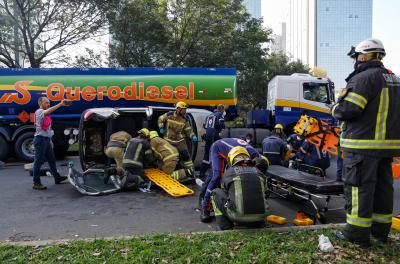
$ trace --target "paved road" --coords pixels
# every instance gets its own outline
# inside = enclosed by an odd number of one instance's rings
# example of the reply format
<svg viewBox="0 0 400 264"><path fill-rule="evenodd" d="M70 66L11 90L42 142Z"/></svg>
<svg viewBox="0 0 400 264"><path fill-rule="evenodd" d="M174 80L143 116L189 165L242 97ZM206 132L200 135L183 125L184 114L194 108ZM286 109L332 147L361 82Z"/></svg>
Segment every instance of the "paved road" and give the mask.
<svg viewBox="0 0 400 264"><path fill-rule="evenodd" d="M154 190L150 193L133 192L119 193L106 196L96 197L82 196L69 184L54 185L52 177L42 177L43 183L48 186L48 191L36 191L31 189L31 178L21 165L9 164L5 169L0 170L0 178L1 182L0 189L0 241L5 240L17 241L26 240L36 240L70 238L99 237L166 232L186 232L215 230L215 223L204 224L199 221L199 213L196 209L197 201L197 196L175 199L169 197L160 190ZM277 198L272 198L270 202L271 213L286 217L291 223L296 211L304 207L304 203L296 201ZM344 218L343 211L327 213L329 222L343 222ZM396 198L395 203L396 211L400 211L400 181L396 181ZM335 207L343 206L343 199L334 199L331 205ZM334 175L334 167L327 174ZM191 187L198 191L196 186ZM62 170L66 171L65 166Z"/></svg>

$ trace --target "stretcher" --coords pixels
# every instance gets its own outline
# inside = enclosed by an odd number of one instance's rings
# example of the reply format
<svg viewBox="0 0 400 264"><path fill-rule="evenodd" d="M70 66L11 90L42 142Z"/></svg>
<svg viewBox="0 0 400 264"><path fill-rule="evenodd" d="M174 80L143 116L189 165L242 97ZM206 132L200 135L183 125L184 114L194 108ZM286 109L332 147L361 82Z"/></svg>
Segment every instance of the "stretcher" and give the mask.
<svg viewBox="0 0 400 264"><path fill-rule="evenodd" d="M152 182L160 187L173 197L182 197L192 195L194 194L194 191L183 185L159 169L152 168L150 169L145 169L144 172L146 177Z"/></svg>
<svg viewBox="0 0 400 264"><path fill-rule="evenodd" d="M303 115L299 120L295 127L294 126L294 131L297 135L306 137L309 142L321 148L322 151L328 152L336 156L338 155L338 151L340 130L338 127L331 126L325 122L309 116ZM396 156L393 160L392 167L393 179L400 179L400 158ZM340 155L343 159L343 150Z"/></svg>
<svg viewBox="0 0 400 264"><path fill-rule="evenodd" d="M343 206L339 208L330 208L329 203L333 197L344 198L344 194L343 183L324 177L319 177L315 175L277 165L270 165L267 172L269 192L271 192L281 197L287 198L288 197L293 196L309 202L315 211L315 216L321 223L325 223L325 213L329 211L338 210L342 210ZM320 201L324 202L322 207L319 205Z"/></svg>

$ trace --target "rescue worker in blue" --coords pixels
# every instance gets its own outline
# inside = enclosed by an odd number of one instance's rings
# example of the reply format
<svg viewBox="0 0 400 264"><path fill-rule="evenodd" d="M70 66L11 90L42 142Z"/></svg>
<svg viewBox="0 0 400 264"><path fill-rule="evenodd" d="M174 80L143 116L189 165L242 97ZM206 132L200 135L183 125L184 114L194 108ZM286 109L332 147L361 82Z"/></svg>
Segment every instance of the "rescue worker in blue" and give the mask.
<svg viewBox="0 0 400 264"><path fill-rule="evenodd" d="M279 137L275 135L271 135L263 140L262 143L262 153L269 161L271 165L279 165L283 166L284 164L284 159L285 155L288 150L286 142Z"/></svg>
<svg viewBox="0 0 400 264"><path fill-rule="evenodd" d="M370 236L386 244L392 221L393 199L393 181L391 164L393 157L400 156L400 78L384 67L381 61L386 54L384 47L381 41L375 38L363 41L350 51L348 55L355 60L354 71L348 76L346 89L340 92L338 103L333 106L332 115L340 121L342 128L340 142L341 148L344 152L343 167L343 176L346 201L346 224L343 233L337 233L338 237L366 247L370 246Z"/></svg>
<svg viewBox="0 0 400 264"><path fill-rule="evenodd" d="M203 183L202 188L200 195L201 205L201 213L200 220L203 222L207 222L211 221L209 207L211 192L220 185L221 176L223 175L226 167L227 156L229 152L233 147L240 146L246 149L257 168L263 173L265 173L267 169L269 164L267 159L261 155L250 145L242 139L234 138L225 138L218 140L212 144L210 152L211 171L208 175L205 182Z"/></svg>
<svg viewBox="0 0 400 264"><path fill-rule="evenodd" d="M320 168L324 171L330 166L330 158L328 153L326 152L321 151L318 147L305 140L300 148L300 150L296 155L297 158L301 159L302 163L312 166Z"/></svg>
<svg viewBox="0 0 400 264"><path fill-rule="evenodd" d="M250 155L244 147L238 146L230 150L227 157L230 168L225 171L224 176L221 180L221 188L217 188L212 191L211 199L215 214L217 224L221 230L226 230L234 228L234 224L252 227L261 227L265 225L265 218L268 211L268 205L265 193L266 187L266 176L257 169L251 161Z"/></svg>
<svg viewBox="0 0 400 264"><path fill-rule="evenodd" d="M304 141L304 139L298 135L294 133L295 134L290 135L287 139L287 143L291 148L291 150L295 153L300 150L300 148Z"/></svg>
<svg viewBox="0 0 400 264"><path fill-rule="evenodd" d="M201 166L199 178L203 180L205 178L205 174L210 165L209 158L209 154L211 146L215 141L220 139L220 135L221 131L225 128L224 122L225 108L223 104L219 104L214 112L206 117L203 126L206 131L204 138L205 142L205 146L204 155Z"/></svg>

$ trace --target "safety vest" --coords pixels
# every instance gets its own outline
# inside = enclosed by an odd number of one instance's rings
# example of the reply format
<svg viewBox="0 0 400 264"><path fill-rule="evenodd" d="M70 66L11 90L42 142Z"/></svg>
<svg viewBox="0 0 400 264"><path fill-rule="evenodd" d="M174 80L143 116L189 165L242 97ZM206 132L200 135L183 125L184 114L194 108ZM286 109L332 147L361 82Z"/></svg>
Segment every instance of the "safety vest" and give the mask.
<svg viewBox="0 0 400 264"><path fill-rule="evenodd" d="M264 220L265 217L268 211L268 205L265 196L266 187L265 176L254 167L249 167L235 166L227 169L221 182L221 187L228 194L227 212L230 219L237 222L256 222Z"/></svg>
<svg viewBox="0 0 400 264"><path fill-rule="evenodd" d="M143 168L145 160L146 161L152 161L152 152L146 139L138 138L132 138L128 143L124 154L123 161L123 167L124 169L135 168Z"/></svg>
<svg viewBox="0 0 400 264"><path fill-rule="evenodd" d="M159 117L158 124L159 128L164 128L166 131L164 138L170 142L175 143L181 142L181 141L185 140L185 136L188 138L192 138L194 135L192 128L186 116L184 117L177 114L176 111L171 111L166 113Z"/></svg>
<svg viewBox="0 0 400 264"><path fill-rule="evenodd" d="M379 62L371 62L366 69L353 76L349 81L346 88L348 92L344 97L339 99L339 103L333 107L332 112L333 116L341 121L345 121L341 125L342 128L340 142L341 147L345 150L374 156L387 157L400 156L400 78L390 72Z"/></svg>
<svg viewBox="0 0 400 264"><path fill-rule="evenodd" d="M150 139L150 145L156 159L163 162L171 160L175 160L178 161L179 159L179 154L177 149L165 140L159 137L155 137L155 138Z"/></svg>

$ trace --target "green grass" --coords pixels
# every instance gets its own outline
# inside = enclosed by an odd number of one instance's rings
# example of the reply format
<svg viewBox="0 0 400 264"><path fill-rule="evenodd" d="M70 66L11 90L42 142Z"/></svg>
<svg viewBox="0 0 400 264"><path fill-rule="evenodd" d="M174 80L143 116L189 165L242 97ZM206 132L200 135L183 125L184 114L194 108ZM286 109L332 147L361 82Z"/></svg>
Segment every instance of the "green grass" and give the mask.
<svg viewBox="0 0 400 264"><path fill-rule="evenodd" d="M384 246L374 241L372 249L363 249L349 243L336 241L331 231L327 230L288 232L283 233L264 231L230 232L218 234L166 235L168 234L137 237L127 240L107 240L77 241L64 244L32 247L33 246L14 246L6 245L0 246L0 263L399 263L400 257L400 238L399 234L392 235L392 244ZM318 250L318 237L321 233L329 236L336 249L334 253L323 253Z"/></svg>

